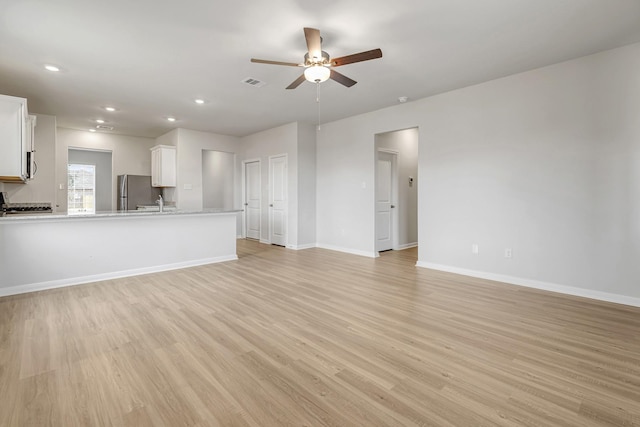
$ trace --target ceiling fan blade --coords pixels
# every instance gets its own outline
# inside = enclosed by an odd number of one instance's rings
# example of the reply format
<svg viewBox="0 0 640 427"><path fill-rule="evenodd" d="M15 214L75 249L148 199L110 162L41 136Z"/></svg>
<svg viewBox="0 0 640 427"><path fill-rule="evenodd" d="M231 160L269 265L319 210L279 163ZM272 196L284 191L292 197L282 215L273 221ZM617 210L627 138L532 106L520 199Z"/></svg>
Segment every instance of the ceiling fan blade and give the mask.
<svg viewBox="0 0 640 427"><path fill-rule="evenodd" d="M337 58L331 59L331 66L339 66L359 62L380 58L382 57L382 53L381 49L374 49L372 50L358 53Z"/></svg>
<svg viewBox="0 0 640 427"><path fill-rule="evenodd" d="M306 80L304 74L302 74L302 75L289 85L286 89L294 89L296 88L302 83Z"/></svg>
<svg viewBox="0 0 640 427"><path fill-rule="evenodd" d="M350 87L356 84L357 82L344 75L333 70L330 70L330 78L335 81L347 87Z"/></svg>
<svg viewBox="0 0 640 427"><path fill-rule="evenodd" d="M266 60L251 58L251 62L275 65L292 66L298 67L299 66L304 66L304 64L302 64L287 62L276 61Z"/></svg>
<svg viewBox="0 0 640 427"><path fill-rule="evenodd" d="M320 32L318 29L304 27L304 32L309 54L309 59L315 58L318 60L322 60L322 52Z"/></svg>

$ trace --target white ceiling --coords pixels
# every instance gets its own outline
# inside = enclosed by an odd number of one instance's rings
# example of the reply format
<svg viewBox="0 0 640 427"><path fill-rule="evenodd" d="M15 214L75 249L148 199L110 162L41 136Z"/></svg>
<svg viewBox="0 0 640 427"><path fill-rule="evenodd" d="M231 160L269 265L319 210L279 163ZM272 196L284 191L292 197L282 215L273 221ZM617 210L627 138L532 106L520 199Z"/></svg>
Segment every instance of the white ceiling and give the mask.
<svg viewBox="0 0 640 427"><path fill-rule="evenodd" d="M224 1L202 0L114 0L97 2L84 0L0 0L0 93L28 98L29 111L57 116L59 126L80 129L95 127L94 119L104 118L121 134L155 137L177 127L241 136L295 121L317 123L316 85L306 82L294 91L284 88L301 74L301 69L250 63L251 57L301 63L306 49L302 28L306 26L321 29L324 50L335 57L381 47L384 58L340 67L336 70L358 81L351 89L329 80L321 85L321 121L326 122L397 104L400 95L416 99L608 49L640 41L640 0L323 0L246 0ZM249 76L268 83L256 89L240 82ZM59 74L44 71L45 62L61 66ZM113 104L120 110L109 114L100 107ZM209 101L200 107L192 101L199 96ZM178 117L175 123L166 122L166 116Z"/></svg>

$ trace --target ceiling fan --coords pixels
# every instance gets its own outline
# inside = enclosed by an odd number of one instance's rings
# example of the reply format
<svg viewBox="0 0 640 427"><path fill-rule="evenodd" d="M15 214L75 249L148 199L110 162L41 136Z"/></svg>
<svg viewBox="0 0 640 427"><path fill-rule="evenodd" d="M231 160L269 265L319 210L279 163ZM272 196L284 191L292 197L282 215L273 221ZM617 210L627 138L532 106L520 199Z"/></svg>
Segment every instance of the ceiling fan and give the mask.
<svg viewBox="0 0 640 427"><path fill-rule="evenodd" d="M308 53L305 54L303 63L296 63L266 60L252 58L250 62L285 66L304 67L304 73L285 89L295 89L303 82L307 80L311 82L320 83L325 81L329 78L347 87L351 87L358 82L330 68L379 58L383 57L381 49L376 49L336 58L331 59L328 53L322 50L322 40L319 29L310 28L303 28L308 49Z"/></svg>

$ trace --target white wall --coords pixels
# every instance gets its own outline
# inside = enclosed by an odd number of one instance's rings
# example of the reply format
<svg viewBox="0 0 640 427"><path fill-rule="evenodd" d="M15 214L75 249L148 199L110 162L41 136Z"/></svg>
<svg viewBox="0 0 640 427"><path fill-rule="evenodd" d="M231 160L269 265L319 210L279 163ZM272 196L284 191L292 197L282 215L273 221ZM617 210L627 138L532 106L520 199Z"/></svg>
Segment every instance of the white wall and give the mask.
<svg viewBox="0 0 640 427"><path fill-rule="evenodd" d="M178 146L178 140L179 128L176 128L161 136L156 138L156 145Z"/></svg>
<svg viewBox="0 0 640 427"><path fill-rule="evenodd" d="M298 158L297 154L298 134L298 123L291 123L241 138L243 152L242 160L261 159L261 182L262 190L261 195L262 213L260 241L270 242L269 227L269 156L287 154L288 182L287 245L298 245L298 176Z"/></svg>
<svg viewBox="0 0 640 427"><path fill-rule="evenodd" d="M417 127L419 117L412 102L395 107L324 124L317 136L317 214L317 246L374 257L378 254L375 249L374 206L375 160L375 135L395 130Z"/></svg>
<svg viewBox="0 0 640 427"><path fill-rule="evenodd" d="M178 128L171 131L155 140L157 144L177 146L177 185L175 189L165 188L163 192L167 201L175 201L178 209L198 211L204 208L203 196L203 171L202 154L204 150L222 151L236 154L236 161L234 175L235 179L234 200L234 208L240 209L241 203L239 182L241 170L237 154L241 149L239 144L240 139L236 137ZM242 229L241 214L238 214L236 220L236 235L241 235Z"/></svg>
<svg viewBox="0 0 640 427"><path fill-rule="evenodd" d="M116 208L117 204L116 177L122 174L151 175L151 157L150 148L155 145L155 140L151 138L136 137L103 133L93 133L85 131L62 128L57 128L56 161L55 185L57 189L61 183L64 190L56 190L56 198L57 212L67 212L67 176L68 148L77 148L94 149L111 151L113 167L112 178L112 209Z"/></svg>
<svg viewBox="0 0 640 427"><path fill-rule="evenodd" d="M49 202L55 205L55 157L56 135L56 118L52 116L39 114L35 114L37 118L34 138L36 154L37 172L33 180L29 181L25 184L17 184L5 183L4 189L7 193L10 202Z"/></svg>
<svg viewBox="0 0 640 427"><path fill-rule="evenodd" d="M316 126L298 123L298 238L297 247L302 248L315 246L316 242L316 130Z"/></svg>
<svg viewBox="0 0 640 427"><path fill-rule="evenodd" d="M235 196L237 191L237 187L235 183L236 163L236 154L211 150L203 150L202 154L203 188L203 208L208 209L212 208L229 210L235 208Z"/></svg>
<svg viewBox="0 0 640 427"><path fill-rule="evenodd" d="M520 283L606 298L615 295L639 299L640 253L640 77L640 43L605 52L324 125L318 139L317 230L319 244L371 255L374 249L373 222L374 134L417 126L420 130L419 167L419 262L423 265L454 269L477 275L488 273ZM471 255L471 243L480 245L480 255ZM506 247L513 249L513 259L502 256Z"/></svg>
<svg viewBox="0 0 640 427"><path fill-rule="evenodd" d="M177 149L177 186L175 190L175 200L179 209L188 210L203 210L202 165L202 150L214 150L235 153L239 150L239 138L235 137L185 129L180 128L170 132L171 135L161 137L155 140L159 144L173 145L176 141ZM238 168L236 166L236 178L240 178ZM239 198L235 202L236 207L240 206Z"/></svg>
<svg viewBox="0 0 640 427"><path fill-rule="evenodd" d="M397 244L400 249L417 245L418 239L418 142L418 128L412 128L379 134L375 136L376 148L388 149L397 152L398 190L396 205L396 214L398 218L398 229ZM409 185L409 177L413 177L413 184Z"/></svg>
<svg viewBox="0 0 640 427"><path fill-rule="evenodd" d="M249 159L261 159L261 194L262 200L261 241L269 243L269 157L282 154L287 154L287 180L288 192L287 215L287 246L295 248L311 246L315 245L315 158L316 154L315 141L315 128L310 125L291 123L241 138L183 129L176 129L156 139L156 144L177 146L177 187L173 189L164 189L165 199L176 201L178 208L188 210L199 210L205 206L203 196L208 190L203 185L207 174L203 167L203 152L223 152L235 155L234 176L234 208L239 209L242 204L242 161ZM238 235L242 234L242 215L238 214ZM300 171L298 167L299 163L304 165L304 170Z"/></svg>

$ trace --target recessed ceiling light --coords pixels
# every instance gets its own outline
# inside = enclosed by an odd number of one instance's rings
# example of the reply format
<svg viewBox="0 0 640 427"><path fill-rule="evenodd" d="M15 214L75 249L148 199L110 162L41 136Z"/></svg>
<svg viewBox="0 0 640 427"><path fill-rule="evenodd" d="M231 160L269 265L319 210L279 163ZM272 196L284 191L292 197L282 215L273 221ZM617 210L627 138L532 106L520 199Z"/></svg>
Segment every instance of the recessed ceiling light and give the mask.
<svg viewBox="0 0 640 427"><path fill-rule="evenodd" d="M60 71L60 68L54 65L46 64L44 67L45 69L49 71L56 72Z"/></svg>
<svg viewBox="0 0 640 427"><path fill-rule="evenodd" d="M205 102L205 100L203 99L196 99L193 101L197 104L204 104Z"/></svg>
<svg viewBox="0 0 640 427"><path fill-rule="evenodd" d="M107 106L103 108L106 109L104 110L111 112L115 112L116 110L116 108L115 107Z"/></svg>
<svg viewBox="0 0 640 427"><path fill-rule="evenodd" d="M96 119L95 122L101 124L105 123L106 122L102 119Z"/></svg>
<svg viewBox="0 0 640 427"><path fill-rule="evenodd" d="M176 118L172 117L167 117L167 120L170 122L175 122L176 120Z"/></svg>
<svg viewBox="0 0 640 427"><path fill-rule="evenodd" d="M96 129L89 129L89 132L96 132Z"/></svg>

